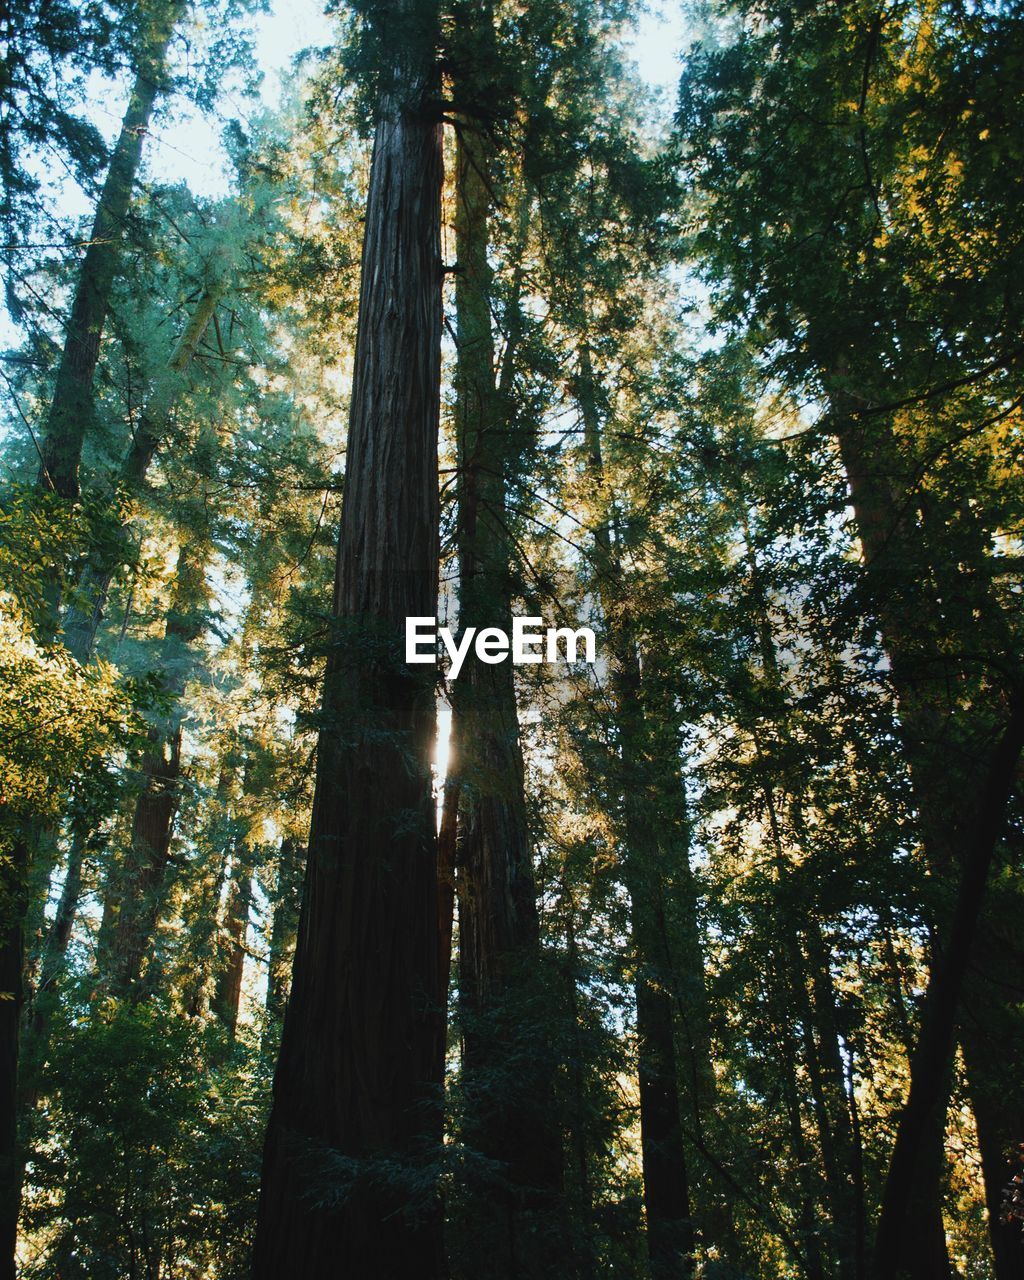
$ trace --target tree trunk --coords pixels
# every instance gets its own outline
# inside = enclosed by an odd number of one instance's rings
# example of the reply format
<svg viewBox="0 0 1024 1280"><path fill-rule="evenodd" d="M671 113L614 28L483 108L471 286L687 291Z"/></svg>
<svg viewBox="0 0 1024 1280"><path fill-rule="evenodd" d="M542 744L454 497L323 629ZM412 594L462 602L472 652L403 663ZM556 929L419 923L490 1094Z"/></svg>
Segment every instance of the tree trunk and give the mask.
<svg viewBox="0 0 1024 1280"><path fill-rule="evenodd" d="M556 1066L544 1048L550 1041L543 1024L546 995L541 975L539 926L524 789L524 774L512 664L485 664L470 654L451 692L459 791L458 830L459 986L466 1109L463 1138L500 1170L491 1185L470 1191L469 1221L494 1277L532 1276L540 1265L555 1266L569 1238L560 1214L563 1189L562 1136L554 1094ZM512 626L512 572L505 485L516 456L514 407L495 385L488 228L490 157L488 144L466 124L458 132L455 221L459 269L456 277L457 387L459 606L459 627ZM480 24L491 22L490 8L482 7Z"/></svg>
<svg viewBox="0 0 1024 1280"><path fill-rule="evenodd" d="M268 951L268 975L265 1009L268 1021L268 1036L272 1034L276 1046L285 1014L299 918L302 876L304 857L299 841L292 837L285 837L281 843L278 856L278 871L273 903L273 912Z"/></svg>
<svg viewBox="0 0 1024 1280"><path fill-rule="evenodd" d="M972 966L966 980L960 1019L960 1040L965 1060L968 1090L977 1128L994 1260L995 1280L1024 1280L1024 1242L1019 1223L1002 1223L1003 1191L1019 1168L1016 1157L1024 1137L1024 1102L1019 1085L1020 1064L1024 1059L1024 1011L1005 1000L1005 992L1024 992L1024 948L1021 944L1019 890L1013 877L1004 877L991 890L985 922L975 946Z"/></svg>
<svg viewBox="0 0 1024 1280"><path fill-rule="evenodd" d="M235 1038L239 1014L245 958L247 953L246 936L252 899L252 869L248 855L249 851L239 840L233 854L221 942L221 960L212 1003L213 1011L231 1039Z"/></svg>
<svg viewBox="0 0 1024 1280"><path fill-rule="evenodd" d="M53 398L42 438L39 486L71 501L79 496L79 467L83 445L94 424L93 382L103 333L120 260L122 236L151 113L166 78L166 54L171 35L185 7L177 0L157 0L157 13L144 17L137 75L99 199L89 244L80 267Z"/></svg>
<svg viewBox="0 0 1024 1280"><path fill-rule="evenodd" d="M984 598L983 583L971 580L963 588L977 596L964 617L950 617L935 600L949 595L949 569L935 553L935 539L914 516L916 496L902 479L907 467L887 421L856 416L868 406L854 403L845 366L840 363L832 391L836 435L847 476L870 583L891 668L927 864L952 905L942 905L935 925L937 944L911 1068L910 1096L900 1117L875 1240L875 1273L882 1280L894 1277L928 1280L950 1274L935 1227L934 1203L940 1193L941 1141L954 1056L959 1003L980 928L989 873L1002 837L1024 739L1024 707L1019 699L985 708L958 705L958 653L979 653L975 617L998 615L998 607ZM1004 634L999 616L993 635ZM997 662L1013 656L999 652Z"/></svg>
<svg viewBox="0 0 1024 1280"><path fill-rule="evenodd" d="M800 1055L796 1036L793 1027L792 988L785 955L773 949L770 953L765 994L765 1001L770 1035L778 1047L778 1066L794 1164L796 1168L797 1192L800 1204L799 1226L800 1262L808 1280L824 1280L826 1273L822 1256L818 1180L804 1130L801 1100L803 1089L798 1074Z"/></svg>
<svg viewBox="0 0 1024 1280"><path fill-rule="evenodd" d="M30 842L19 832L14 835L10 847L0 851L0 908L4 922L0 943L0 1280L14 1280L16 1273L15 1260L23 1165L18 1137L18 1038L23 996L23 928Z"/></svg>
<svg viewBox="0 0 1024 1280"><path fill-rule="evenodd" d="M430 766L435 730L433 670L403 664L405 617L436 614L439 551L437 467L440 361L440 249L441 133L433 28L419 5L406 4L388 19L401 61L381 97L367 204L352 402L334 604L338 637L328 664L302 915L266 1142L254 1258L255 1280L300 1274L306 1280L332 1280L342 1271L361 1278L436 1277L442 1273L439 1205L432 1174L439 1154L443 1012L439 1005L436 819Z"/></svg>
<svg viewBox="0 0 1024 1280"><path fill-rule="evenodd" d="M93 421L92 383L119 258L119 243L141 154L143 136L163 78L167 44L184 6L175 2L149 24L136 79L97 207L91 238L80 268L53 398L42 438L38 487L71 502L79 496L78 473L83 443ZM19 1025L23 994L24 925L29 903L25 885L11 883L3 910L7 921L0 949L0 983L12 998L0 1001L0 1280L15 1274L15 1255L22 1163L17 1151L17 1073ZM28 878L32 840L19 841L9 864L20 881ZM50 590L55 616L60 594L60 567L55 565Z"/></svg>
<svg viewBox="0 0 1024 1280"><path fill-rule="evenodd" d="M789 851L783 829L774 780L763 747L764 733L772 733L790 742L787 699L780 668L769 603L746 513L743 520L762 679L771 699L768 710L751 728L755 760L768 817L779 899L777 909L781 983L785 984L795 1024L799 1029L828 1198L831 1231L827 1238L839 1280L863 1280L865 1268L863 1216L858 1203L854 1172L860 1155L854 1151L852 1123L836 1023L836 1012L828 952L813 902L808 904L802 930L797 923L796 907L781 898L790 873ZM795 844L807 843L807 833L798 819ZM801 934L808 944L806 956Z"/></svg>
<svg viewBox="0 0 1024 1280"><path fill-rule="evenodd" d="M829 950L817 919L808 915L805 931L811 968L812 1012L824 1107L834 1139L837 1158L832 1185L832 1208L841 1273L845 1272L858 1280L865 1280L867 1263L865 1207L862 1175L863 1157L856 1122L855 1102L843 1063L835 990L831 974Z"/></svg>
<svg viewBox="0 0 1024 1280"><path fill-rule="evenodd" d="M222 292L222 286L218 284L205 288L158 384L152 390L121 468L121 480L130 494L141 489L152 461L166 434L175 403L184 384L184 375L213 316ZM126 562L131 534L131 524L121 526L116 537L89 558L65 617L63 629L67 648L80 663L85 664L91 659L114 577Z"/></svg>
<svg viewBox="0 0 1024 1280"><path fill-rule="evenodd" d="M121 469L121 480L130 493L142 486L151 461L166 431L173 404L182 385L182 375L190 363L215 310L222 289L219 284L206 288L171 356L161 381L153 390ZM89 558L64 616L63 629L65 646L80 664L91 662L113 579L126 561L131 526L121 526L116 537ZM37 929L45 935L43 956L29 954L27 974L30 1002L34 1005L32 978L36 963L41 966L39 987L52 988L59 978L77 904L85 850L84 833L75 832L72 841L57 917L49 928L43 929L43 915L47 894L30 903L28 937L35 936ZM44 853L57 848L57 832L51 828L37 840L35 878L43 884L51 881L55 862ZM38 1020L33 1008L32 1021L37 1048L44 1037L46 1016ZM72 914L66 918L62 913L66 907Z"/></svg>
<svg viewBox="0 0 1024 1280"><path fill-rule="evenodd" d="M898 1124L896 1140L886 1180L875 1244L875 1273L879 1280L902 1280L907 1277L931 1280L942 1273L925 1252L925 1244L910 1229L917 1183L922 1176L922 1156L945 1113L958 1013L958 1006L981 913L986 885L997 842L1002 836L1007 804L1024 740L1024 707L1016 711L993 756L989 781L978 812L964 868L954 914L941 955L936 957L926 992L919 1035L911 1063L910 1092Z"/></svg>
<svg viewBox="0 0 1024 1280"><path fill-rule="evenodd" d="M641 1141L648 1252L653 1280L683 1280L693 1274L696 1242L692 1216L690 1177L683 1137L673 1011L673 992L677 990L664 913L665 877L669 863L668 850L680 857L688 856L686 848L671 849L673 822L659 817L663 804L672 809L671 788L681 786L678 769L667 769L673 780L664 789L665 760L656 767L652 744L653 727L645 716L639 654L620 594L621 568L612 544L610 522L605 516L594 534L594 562L612 669L610 677L614 716L620 744L618 785L622 799L623 882L629 894L636 994ZM578 395L583 418L589 469L597 485L604 485L601 433L590 353L585 341L581 350ZM670 831L666 850L665 827Z"/></svg>
<svg viewBox="0 0 1024 1280"><path fill-rule="evenodd" d="M189 649L203 632L206 600L206 546L200 541L180 547L172 601L165 626L163 687L171 708L166 726L151 728L141 763L142 788L135 804L130 840L123 867L116 879L116 922L112 931L109 969L113 989L122 996L143 996L143 969L164 904L174 817L177 806L181 773L182 711L180 704L189 673Z"/></svg>

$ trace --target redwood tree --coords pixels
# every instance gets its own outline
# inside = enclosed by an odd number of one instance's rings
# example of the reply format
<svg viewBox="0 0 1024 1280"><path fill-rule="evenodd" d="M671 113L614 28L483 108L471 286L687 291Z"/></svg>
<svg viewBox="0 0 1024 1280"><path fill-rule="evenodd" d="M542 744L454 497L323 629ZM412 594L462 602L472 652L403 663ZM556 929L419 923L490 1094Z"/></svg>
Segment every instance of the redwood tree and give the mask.
<svg viewBox="0 0 1024 1280"><path fill-rule="evenodd" d="M440 1220L432 1173L440 1137L438 1038L444 1029L439 997L435 814L429 767L435 728L432 669L404 665L404 618L436 612L438 564L437 436L439 415L441 309L440 206L442 167L435 14L409 1L388 18L389 69L381 78L365 225L357 340L334 600L334 638L325 679L316 786L298 940L265 1149L253 1273L258 1278L360 1276L441 1275Z"/></svg>

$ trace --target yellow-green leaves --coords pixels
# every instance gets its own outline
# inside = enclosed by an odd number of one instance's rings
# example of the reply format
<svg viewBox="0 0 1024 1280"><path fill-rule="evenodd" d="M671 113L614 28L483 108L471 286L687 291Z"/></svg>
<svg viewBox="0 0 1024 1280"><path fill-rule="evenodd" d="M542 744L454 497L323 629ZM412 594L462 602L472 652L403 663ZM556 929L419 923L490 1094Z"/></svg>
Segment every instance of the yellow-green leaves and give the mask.
<svg viewBox="0 0 1024 1280"><path fill-rule="evenodd" d="M107 663L97 662L86 668L76 663L61 645L43 646L33 636L24 610L11 593L0 593L0 801L4 823L31 815L40 818L59 816L65 790L76 778L116 751L130 731L134 716L127 695L117 682L117 671Z"/></svg>

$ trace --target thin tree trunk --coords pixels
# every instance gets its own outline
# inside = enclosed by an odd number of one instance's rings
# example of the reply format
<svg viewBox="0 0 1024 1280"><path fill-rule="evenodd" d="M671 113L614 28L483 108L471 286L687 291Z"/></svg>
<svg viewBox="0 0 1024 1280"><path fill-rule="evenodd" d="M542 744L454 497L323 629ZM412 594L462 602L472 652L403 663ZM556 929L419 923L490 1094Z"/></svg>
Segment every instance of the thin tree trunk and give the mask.
<svg viewBox="0 0 1024 1280"><path fill-rule="evenodd" d="M461 787L457 774L456 745L454 739L454 722L451 728L447 773L444 784L441 819L438 836L438 893L439 975L442 987L442 1004L447 1008L453 949L454 915L456 892L456 865L458 830L458 815Z"/></svg>
<svg viewBox="0 0 1024 1280"><path fill-rule="evenodd" d="M875 1269L878 1280L902 1280L906 1276L932 1280L939 1272L923 1270L921 1242L915 1242L917 1253L910 1253L911 1235L908 1226L921 1167L921 1155L945 1111L957 1024L959 1002L980 920L988 877L998 843L1003 834L1006 812L1024 742L1024 705L1016 708L1003 735L991 756L987 784L981 798L967 848L956 906L941 954L934 962L925 997L917 1043L911 1061L910 1092L898 1124L895 1144L886 1180L875 1244Z"/></svg>
<svg viewBox="0 0 1024 1280"><path fill-rule="evenodd" d="M436 613L439 546L437 466L441 315L440 204L442 157L433 27L421 5L405 4L388 17L399 64L381 96L367 204L353 390L334 604L338 639L328 662L308 860L298 941L266 1142L254 1258L255 1280L300 1274L306 1280L334 1280L340 1269L360 1278L436 1277L442 1274L439 1204L431 1173L440 1150L442 1009L439 1002L436 820L430 766L435 730L433 670L403 664L405 618Z"/></svg>
<svg viewBox="0 0 1024 1280"><path fill-rule="evenodd" d="M91 238L80 268L55 389L41 443L38 487L71 502L79 496L78 474L83 444L93 421L92 385L103 331L119 261L120 240L141 155L143 137L163 79L167 44L184 7L174 2L148 23L136 78L97 206ZM0 947L0 983L10 988L11 999L0 1001L0 1222L0 1280L14 1274L22 1163L17 1151L17 1071L19 1026L23 995L24 925L29 903L27 889L12 883L5 894L7 923ZM25 880L29 876L33 841L18 839L16 853L4 861ZM53 565L50 586L55 621L60 594L61 566Z"/></svg>
<svg viewBox="0 0 1024 1280"><path fill-rule="evenodd" d="M1024 1243L1019 1223L1002 1222L1003 1196L1011 1177L1020 1169L1016 1158L1024 1135L1024 1102L1019 1085L1020 1064L1024 1059L1024 1009L1006 996L1024 992L1024 948L1021 937L1020 893L1015 877L1000 877L990 891L984 923L975 945L961 1003L960 1038L965 1063L968 1091L976 1123L994 1261L995 1280L1024 1280Z"/></svg>
<svg viewBox="0 0 1024 1280"><path fill-rule="evenodd" d="M109 969L113 990L122 995L143 996L143 968L164 904L174 817L178 802L181 773L182 715L180 703L189 675L188 651L203 631L207 590L205 580L206 548L202 541L184 543L179 552L173 595L165 626L165 660L164 691L171 705L168 725L150 730L149 743L141 762L142 787L134 808L130 839L123 867L115 879L116 921L112 933Z"/></svg>
<svg viewBox="0 0 1024 1280"><path fill-rule="evenodd" d="M930 543L927 530L914 519L917 502L902 480L906 466L886 420L858 417L847 368L839 361L832 391L836 435L850 489L869 579L873 582L883 641L890 660L926 860L938 883L948 889L953 906L936 925L937 945L911 1068L910 1094L899 1121L875 1239L875 1271L880 1280L896 1277L931 1280L950 1272L935 1222L941 1179L941 1144L956 1041L957 1010L982 918L987 881L1002 835L1024 739L1024 707L1017 701L991 711L989 732L984 733L985 712L957 705L958 673L946 653L951 625L956 630L954 651L979 652L976 616L992 619L996 636L1004 634L997 606L985 598L984 583L974 576L960 585L973 596L966 617L944 618L934 597L948 595L947 568Z"/></svg>
<svg viewBox="0 0 1024 1280"><path fill-rule="evenodd" d="M87 848L86 833L77 826L72 831L70 848L58 905L52 921L46 932L39 969L39 980L36 990L37 999L53 987L63 969L82 890Z"/></svg>
<svg viewBox="0 0 1024 1280"><path fill-rule="evenodd" d="M787 984L792 1010L799 1027L832 1223L830 1243L839 1280L864 1280L864 1224L858 1212L853 1174L855 1163L849 1103L846 1093L827 947L811 903L802 932L808 943L809 964L791 906L780 904L778 911L780 949L783 961L781 981ZM768 599L745 511L743 520L763 682L771 693L776 710L770 728L787 740L786 701ZM764 729L759 721L751 730L774 854L776 882L780 892L788 877L789 863L774 781L767 766L763 744ZM798 820L798 837L806 834Z"/></svg>
<svg viewBox="0 0 1024 1280"><path fill-rule="evenodd" d="M222 284L209 285L201 295L160 379L147 401L121 469L122 482L129 493L135 493L142 487L153 459L166 435L175 403L184 385L184 375L214 314L223 290ZM66 614L63 629L67 648L81 664L91 660L113 580L128 558L132 527L127 523L121 527L116 537L89 558Z"/></svg>
<svg viewBox="0 0 1024 1280"><path fill-rule="evenodd" d="M4 924L0 940L0 1280L13 1280L16 1274L15 1257L23 1165L18 1138L18 1037L23 998L23 928L30 842L19 831L0 859L0 895Z"/></svg>
<svg viewBox="0 0 1024 1280"><path fill-rule="evenodd" d="M1020 1047L1020 1029L1012 1039L1014 1051L1009 1055L1004 1054L1005 1044L996 1045L989 1036L972 1026L961 1031L961 1040L966 1064L969 1093L976 1124L984 1184L995 1280L1022 1280L1024 1276L1024 1242L1019 1221L1003 1221L1004 1191L1020 1167L1012 1159L1019 1150L1024 1132L1024 1108L1017 1079L1024 1054ZM965 1018L970 1020L969 997Z"/></svg>
<svg viewBox="0 0 1024 1280"><path fill-rule="evenodd" d="M212 1004L212 1010L232 1040L236 1036L246 955L246 936L252 899L252 869L248 850L240 840L234 851L226 903L221 948L222 957L217 976Z"/></svg>
<svg viewBox="0 0 1024 1280"><path fill-rule="evenodd" d="M822 1083L823 1100L836 1146L836 1172L833 1184L833 1215L837 1230L837 1246L842 1266L857 1280L865 1280L867 1263L866 1225L862 1175L863 1159L857 1128L852 1085L848 1086L840 1042L836 996L831 972L829 951L818 920L810 914L805 927L811 969L812 1009Z"/></svg>
<svg viewBox="0 0 1024 1280"><path fill-rule="evenodd" d="M451 690L452 714L459 774L459 979L467 1142L501 1169L495 1184L470 1197L469 1221L487 1253L489 1272L497 1278L533 1274L542 1261L565 1272L568 1260L558 1261L569 1239L561 1218L563 1185L562 1134L554 1097L555 1067L549 1056L542 1012L546 1005L540 969L540 937L512 664L487 664L470 655ZM488 234L490 147L467 123L458 131L455 222L459 269L456 278L457 345L458 543L460 572L459 627L512 626L511 558L505 485L516 454L514 408L495 386ZM478 17L482 27L493 20L487 4Z"/></svg>
<svg viewBox="0 0 1024 1280"><path fill-rule="evenodd" d="M800 1260L808 1280L823 1280L826 1274L822 1257L819 1200L812 1158L804 1131L801 1103L802 1086L797 1074L800 1055L793 1027L792 988L786 969L786 957L772 950L766 986L766 1002L770 1032L778 1047L778 1067L797 1180L800 1205L799 1230L803 1251Z"/></svg>
<svg viewBox="0 0 1024 1280"><path fill-rule="evenodd" d="M299 918L304 851L294 837L286 837L282 840L278 855L278 871L273 903L273 912L268 951L268 975L265 1009L268 1021L268 1034L276 1045L285 1014Z"/></svg>
<svg viewBox="0 0 1024 1280"><path fill-rule="evenodd" d="M663 796L653 783L653 763L648 741L651 730L644 713L639 655L619 593L620 570L606 517L594 533L594 557L598 593L602 603L612 667L610 679L620 751L625 886L629 895L636 974L636 995L641 1141L648 1252L653 1280L683 1280L693 1274L696 1242L692 1214L689 1171L683 1136L673 1014L674 967L667 941L664 908L665 847L657 815ZM604 484L601 432L590 352L585 340L581 348L578 392L591 474L599 487Z"/></svg>
<svg viewBox="0 0 1024 1280"><path fill-rule="evenodd" d="M563 876L560 886L562 907L565 919L566 965L565 977L571 1023L572 1046L570 1064L571 1079L572 1119L568 1125L568 1145L573 1157L577 1194L577 1204L574 1218L580 1242L577 1252L580 1280L594 1280L597 1265L592 1235L594 1222L594 1198L590 1162L590 1148L585 1120L585 1097L584 1074L585 1050L582 1042L578 984L581 965L575 920L576 905L572 893Z"/></svg>
<svg viewBox="0 0 1024 1280"><path fill-rule="evenodd" d="M90 241L80 268L54 393L42 438L39 486L71 501L79 497L79 467L83 445L94 424L93 382L113 287L120 264L123 232L151 114L166 77L166 54L171 35L185 7L178 0L168 3L157 0L155 13L143 16L138 70L96 210Z"/></svg>

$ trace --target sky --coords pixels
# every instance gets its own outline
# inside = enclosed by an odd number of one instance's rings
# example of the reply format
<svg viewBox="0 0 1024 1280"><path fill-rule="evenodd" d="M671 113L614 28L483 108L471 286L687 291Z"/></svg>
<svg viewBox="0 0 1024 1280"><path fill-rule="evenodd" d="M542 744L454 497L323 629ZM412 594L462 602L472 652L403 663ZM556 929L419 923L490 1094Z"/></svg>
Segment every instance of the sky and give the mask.
<svg viewBox="0 0 1024 1280"><path fill-rule="evenodd" d="M235 116L243 120L260 107L276 108L296 54L306 48L331 42L331 25L323 12L323 0L271 0L269 11L252 19L256 57L263 76L259 103L255 103L228 89L221 97L218 114L206 114L178 101L156 119L146 143L145 163L148 179L164 183L186 182L198 195L217 199L230 191L229 169L220 136L227 121ZM679 54L685 42L681 0L652 1L628 49L647 83L662 92L666 112L670 111L679 74ZM110 95L110 84L97 79L90 89L92 119L111 144L117 136L125 103ZM91 202L73 183L54 183L57 209L67 218L91 218ZM448 709L442 707L437 768L440 779L444 777L447 760ZM18 342L18 331L0 306L0 344Z"/></svg>
<svg viewBox="0 0 1024 1280"><path fill-rule="evenodd" d="M199 194L215 197L227 194L229 188L228 171L219 137L225 120L236 114L245 117L253 107L229 92L224 103L222 119L202 115L197 110L178 111L173 119L160 122L152 131L147 157L148 171L158 181L186 181ZM264 75L261 96L263 106L276 107L295 54L308 47L330 43L332 25L322 12L322 0L271 0L270 11L254 18L256 60ZM631 53L646 81L665 93L666 111L671 104L679 74L679 54L684 44L684 19L681 0L669 0L664 4L653 3L640 22L636 39L631 44ZM119 123L119 111L103 111L102 128L112 138Z"/></svg>

